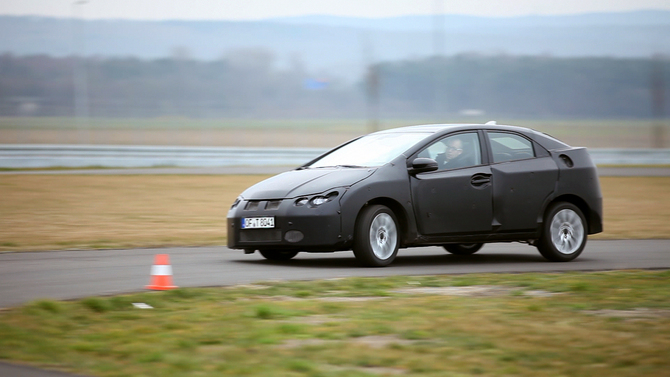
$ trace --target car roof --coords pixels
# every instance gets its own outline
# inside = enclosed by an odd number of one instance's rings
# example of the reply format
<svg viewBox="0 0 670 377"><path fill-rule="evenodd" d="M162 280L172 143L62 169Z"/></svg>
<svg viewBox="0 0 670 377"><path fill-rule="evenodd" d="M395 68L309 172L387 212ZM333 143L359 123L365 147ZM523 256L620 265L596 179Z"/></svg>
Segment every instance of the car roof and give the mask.
<svg viewBox="0 0 670 377"><path fill-rule="evenodd" d="M502 125L491 123L485 124L432 124L408 126L384 130L376 132L374 134L395 133L415 133L438 134L446 134L452 132L483 129L486 130L494 130L518 132L530 137L547 149L552 150L570 148L569 145L551 136L530 128L516 126Z"/></svg>
<svg viewBox="0 0 670 377"><path fill-rule="evenodd" d="M376 133L404 133L408 132L415 133L440 133L446 131L455 131L469 129L495 129L526 132L533 132L533 130L529 128L514 126L491 124L427 124L425 125L417 125L394 128L380 131Z"/></svg>

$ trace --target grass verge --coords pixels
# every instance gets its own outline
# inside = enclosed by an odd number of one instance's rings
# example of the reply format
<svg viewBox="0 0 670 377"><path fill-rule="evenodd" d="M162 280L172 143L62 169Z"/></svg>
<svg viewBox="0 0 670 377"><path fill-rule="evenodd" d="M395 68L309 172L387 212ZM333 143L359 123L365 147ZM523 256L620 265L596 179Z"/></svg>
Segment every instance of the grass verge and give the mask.
<svg viewBox="0 0 670 377"><path fill-rule="evenodd" d="M670 238L670 228L666 225L670 223L670 177L600 177L604 208L604 232L593 237L595 239L635 239Z"/></svg>
<svg viewBox="0 0 670 377"><path fill-rule="evenodd" d="M359 278L304 282L273 282L226 288L184 289L64 302L41 300L0 313L0 359L97 376L365 376L388 375L419 376L511 375L518 376L662 376L670 369L670 271L618 271L614 272L550 274L482 274L454 276ZM131 303L146 303L155 309L135 309Z"/></svg>
<svg viewBox="0 0 670 377"><path fill-rule="evenodd" d="M72 249L97 249L168 246L225 244L226 230L226 217L229 206L243 190L268 176L151 175L147 176L126 175L112 176L74 175L10 175L0 175L0 251ZM594 237L602 239L633 238L670 238L670 177L603 177L601 183L604 198L605 232Z"/></svg>
<svg viewBox="0 0 670 377"><path fill-rule="evenodd" d="M191 176L167 175L133 176L49 175L2 175L0 182L0 250L102 249L157 246L225 244L227 211L234 199L247 187L267 177L265 176Z"/></svg>

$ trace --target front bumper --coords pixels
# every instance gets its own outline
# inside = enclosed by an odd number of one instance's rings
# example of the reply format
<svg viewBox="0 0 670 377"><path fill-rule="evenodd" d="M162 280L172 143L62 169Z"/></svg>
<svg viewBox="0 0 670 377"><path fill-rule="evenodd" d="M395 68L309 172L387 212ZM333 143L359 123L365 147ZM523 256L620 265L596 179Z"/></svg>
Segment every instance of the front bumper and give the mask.
<svg viewBox="0 0 670 377"><path fill-rule="evenodd" d="M280 201L254 200L242 200L229 211L227 218L227 246L232 249L319 251L334 251L347 249L347 242L341 235L341 218L339 201L335 200L314 208L306 205L296 207L294 199L285 199ZM242 229L242 219L250 217L274 217L274 227L267 229Z"/></svg>

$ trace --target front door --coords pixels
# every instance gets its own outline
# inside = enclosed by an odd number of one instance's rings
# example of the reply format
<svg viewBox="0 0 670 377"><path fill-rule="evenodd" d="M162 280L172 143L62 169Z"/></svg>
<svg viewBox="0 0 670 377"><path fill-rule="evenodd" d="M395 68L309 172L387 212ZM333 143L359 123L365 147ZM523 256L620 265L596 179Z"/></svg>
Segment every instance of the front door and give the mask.
<svg viewBox="0 0 670 377"><path fill-rule="evenodd" d="M412 197L418 228L421 234L430 236L477 232L487 233L491 231L492 215L492 187L490 166L482 164L480 140L476 131L449 136L434 143L419 153L418 157L432 158L438 161L439 170L417 174L411 178Z"/></svg>

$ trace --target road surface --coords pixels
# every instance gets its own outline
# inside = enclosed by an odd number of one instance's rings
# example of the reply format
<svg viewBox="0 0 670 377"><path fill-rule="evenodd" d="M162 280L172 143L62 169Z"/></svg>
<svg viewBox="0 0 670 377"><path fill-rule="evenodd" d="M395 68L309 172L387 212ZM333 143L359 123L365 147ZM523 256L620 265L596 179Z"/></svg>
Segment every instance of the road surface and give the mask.
<svg viewBox="0 0 670 377"><path fill-rule="evenodd" d="M321 254L302 253L289 262L269 262L258 254L244 255L242 251L218 247L168 248L152 249L24 252L0 254L0 308L15 306L38 298L70 299L96 295L110 295L143 290L150 280L150 271L155 255L161 253L169 254L175 284L182 287L237 285L270 280L307 280L342 277L504 272L582 271L645 268L670 268L670 240L632 240L600 241L590 240L580 258L568 263L553 263L545 261L534 247L515 243L488 244L477 254L465 257L448 254L439 247L416 248L400 250L398 257L391 266L384 268L363 268L358 265L352 252Z"/></svg>

